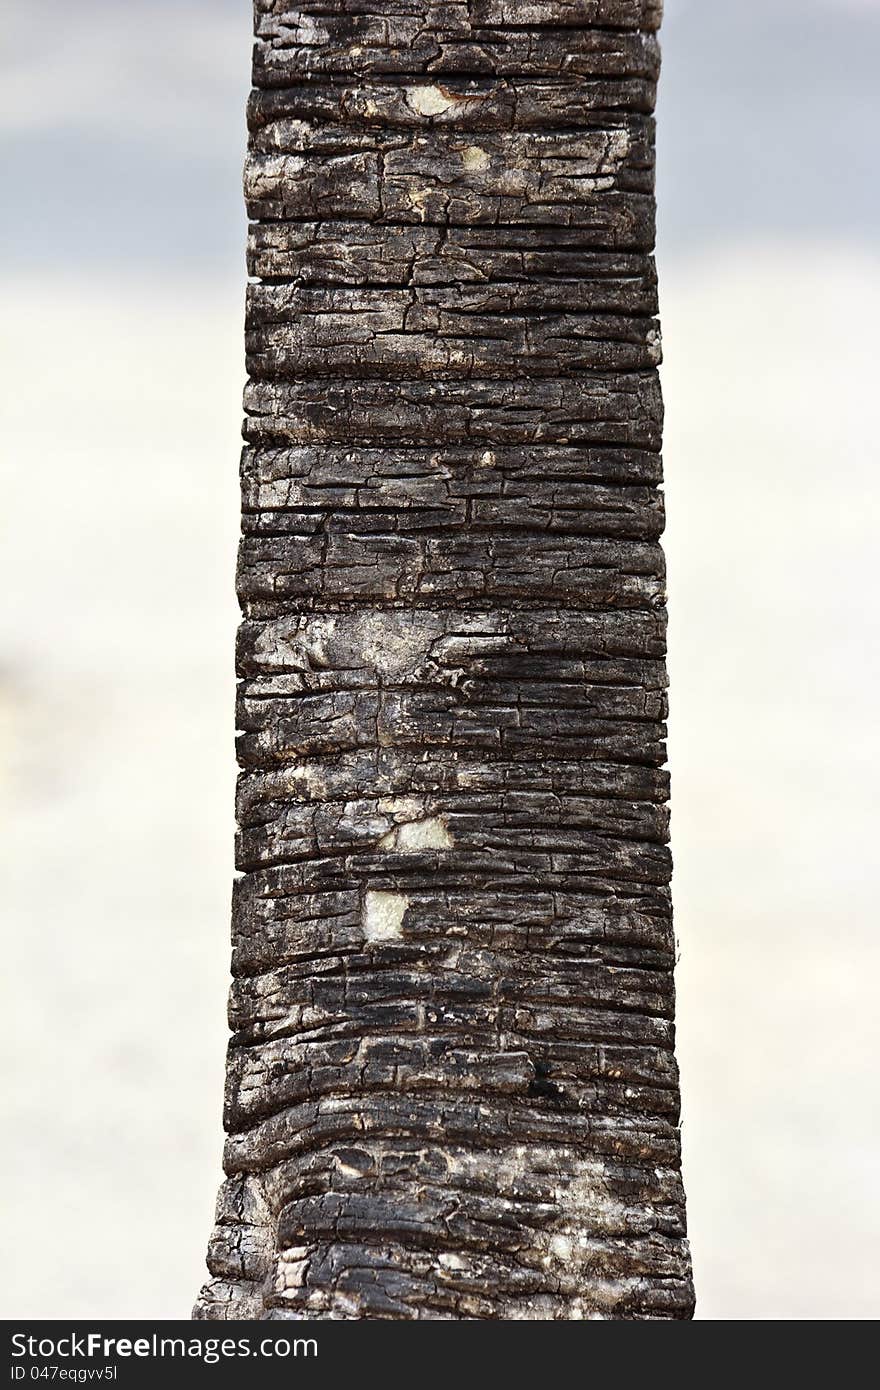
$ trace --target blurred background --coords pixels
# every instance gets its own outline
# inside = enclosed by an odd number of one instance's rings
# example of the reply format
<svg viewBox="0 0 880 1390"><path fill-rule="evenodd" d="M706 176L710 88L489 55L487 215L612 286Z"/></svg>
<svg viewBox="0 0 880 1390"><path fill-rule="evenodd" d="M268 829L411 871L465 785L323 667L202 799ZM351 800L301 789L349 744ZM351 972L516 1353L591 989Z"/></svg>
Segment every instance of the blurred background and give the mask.
<svg viewBox="0 0 880 1390"><path fill-rule="evenodd" d="M186 1317L200 1283L220 1164L233 808L233 641L245 225L240 186L250 49L249 0L5 0L0 101L7 209L0 269L4 310L0 842L4 928L3 1039L5 1317ZM877 892L878 672L876 558L880 511L876 370L880 275L880 196L877 178L880 0L667 0L659 125L660 264L666 364L674 836L685 1163L700 1317L718 1319L868 1319L880 1314L880 1144Z"/></svg>

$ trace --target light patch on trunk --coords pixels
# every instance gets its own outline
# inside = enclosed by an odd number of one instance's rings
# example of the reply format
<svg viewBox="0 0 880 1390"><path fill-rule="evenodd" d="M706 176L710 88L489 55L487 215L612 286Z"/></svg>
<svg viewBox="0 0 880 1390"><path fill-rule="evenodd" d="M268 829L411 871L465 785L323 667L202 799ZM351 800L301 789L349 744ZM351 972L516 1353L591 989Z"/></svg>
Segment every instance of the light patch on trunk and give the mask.
<svg viewBox="0 0 880 1390"><path fill-rule="evenodd" d="M329 795L330 789L325 770L316 764L304 764L286 771L285 780L289 783L290 791L302 799L309 801L320 801Z"/></svg>
<svg viewBox="0 0 880 1390"><path fill-rule="evenodd" d="M624 129L619 129L610 135L604 159L600 162L603 168L610 168L616 173L620 166L630 153L632 144L629 133Z"/></svg>
<svg viewBox="0 0 880 1390"><path fill-rule="evenodd" d="M297 155L284 154L267 157L259 162L253 159L246 163L244 181L245 191L247 198L258 199L274 196L279 185L287 180L296 180L305 167L305 158Z"/></svg>
<svg viewBox="0 0 880 1390"><path fill-rule="evenodd" d="M441 1273L464 1271L467 1267L464 1260L458 1255L453 1253L443 1252L438 1257Z"/></svg>
<svg viewBox="0 0 880 1390"><path fill-rule="evenodd" d="M443 634L442 621L430 613L401 613L377 611L358 619L353 628L352 639L359 647L362 661L386 678L398 679L415 671L427 656L432 644Z"/></svg>
<svg viewBox="0 0 880 1390"><path fill-rule="evenodd" d="M442 817L431 817L403 823L394 827L379 840L377 847L381 850L395 851L401 853L411 853L433 849L450 849L454 842Z"/></svg>
<svg viewBox="0 0 880 1390"><path fill-rule="evenodd" d="M557 1234L552 1237L550 1243L550 1250L552 1255L564 1262L568 1262L571 1258L573 1251L572 1241L566 1236Z"/></svg>
<svg viewBox="0 0 880 1390"><path fill-rule="evenodd" d="M329 33L326 27L318 24L311 16L303 14L298 19L295 31L296 42L304 46L319 46L328 42Z"/></svg>
<svg viewBox="0 0 880 1390"><path fill-rule="evenodd" d="M402 925L404 916L410 900L406 895L384 891L369 891L365 894L362 918L362 924L365 937L369 941L399 940L402 936Z"/></svg>
<svg viewBox="0 0 880 1390"><path fill-rule="evenodd" d="M490 160L486 151L476 146L469 146L463 151L462 160L463 168L468 172L479 172L484 170L489 166Z"/></svg>
<svg viewBox="0 0 880 1390"><path fill-rule="evenodd" d="M416 114L426 118L442 114L453 105L453 101L439 86L419 86L406 89L406 103Z"/></svg>
<svg viewBox="0 0 880 1390"><path fill-rule="evenodd" d="M304 1286L310 1258L315 1250L307 1245L288 1248L279 1252L276 1265L275 1292L282 1297L294 1295Z"/></svg>
<svg viewBox="0 0 880 1390"><path fill-rule="evenodd" d="M389 817L396 825L408 820L420 820L426 816L426 806L424 798L411 797L385 797L378 800L377 805L380 812Z"/></svg>

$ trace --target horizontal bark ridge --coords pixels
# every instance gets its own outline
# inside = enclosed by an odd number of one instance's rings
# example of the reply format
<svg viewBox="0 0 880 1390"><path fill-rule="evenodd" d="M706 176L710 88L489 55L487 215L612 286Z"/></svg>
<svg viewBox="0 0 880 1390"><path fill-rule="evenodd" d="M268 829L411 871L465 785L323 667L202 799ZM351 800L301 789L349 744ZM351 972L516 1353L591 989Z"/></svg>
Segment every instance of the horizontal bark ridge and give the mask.
<svg viewBox="0 0 880 1390"><path fill-rule="evenodd" d="M693 1299L680 1174L665 746L665 628L656 282L653 261L653 111L660 4L646 0L371 0L258 0L245 188L250 227L238 665L239 790L225 1171L198 1318L688 1318Z"/></svg>

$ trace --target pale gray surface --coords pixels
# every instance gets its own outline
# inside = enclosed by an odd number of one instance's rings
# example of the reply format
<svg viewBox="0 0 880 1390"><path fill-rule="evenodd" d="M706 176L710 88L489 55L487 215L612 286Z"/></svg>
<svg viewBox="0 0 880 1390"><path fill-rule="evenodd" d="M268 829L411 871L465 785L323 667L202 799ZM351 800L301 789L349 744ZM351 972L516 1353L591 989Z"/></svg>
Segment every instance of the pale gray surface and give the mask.
<svg viewBox="0 0 880 1390"><path fill-rule="evenodd" d="M3 827L5 1112L6 1316L185 1316L198 1286L218 1173L232 827L232 660L243 269L239 177L249 53L247 0L134 0L41 5L8 4L3 142L16 202L1 269L6 310L0 813ZM880 1313L878 1167L875 851L877 627L873 591L880 499L874 401L880 246L874 158L880 6L868 0L669 0L660 119L661 266L666 355L674 818L685 1155L701 1316L716 1318L868 1318Z"/></svg>

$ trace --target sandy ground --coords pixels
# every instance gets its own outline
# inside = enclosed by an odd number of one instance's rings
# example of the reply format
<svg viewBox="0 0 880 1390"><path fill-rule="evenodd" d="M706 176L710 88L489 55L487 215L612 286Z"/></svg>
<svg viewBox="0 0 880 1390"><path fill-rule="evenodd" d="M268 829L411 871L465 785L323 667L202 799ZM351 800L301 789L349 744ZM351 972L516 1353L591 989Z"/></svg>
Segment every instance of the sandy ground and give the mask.
<svg viewBox="0 0 880 1390"><path fill-rule="evenodd" d="M11 1121L2 1153L7 1246L5 1315L185 1316L199 1283L219 1166L233 787L232 647L241 294L238 284L159 288L127 278L76 285L44 278L4 288L9 336L4 532L2 865L7 936L2 1023ZM685 1154L701 1316L716 1318L869 1318L880 1312L878 1173L875 836L878 753L875 560L879 491L871 340L880 302L880 264L845 248L819 245L796 256L771 246L664 265L674 804Z"/></svg>

